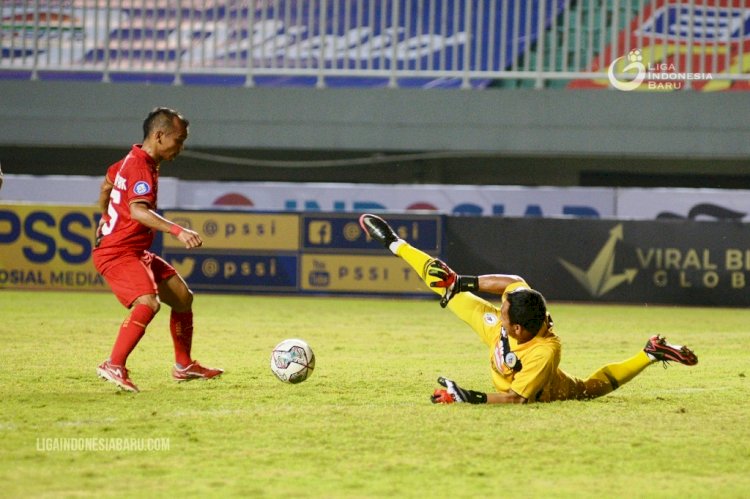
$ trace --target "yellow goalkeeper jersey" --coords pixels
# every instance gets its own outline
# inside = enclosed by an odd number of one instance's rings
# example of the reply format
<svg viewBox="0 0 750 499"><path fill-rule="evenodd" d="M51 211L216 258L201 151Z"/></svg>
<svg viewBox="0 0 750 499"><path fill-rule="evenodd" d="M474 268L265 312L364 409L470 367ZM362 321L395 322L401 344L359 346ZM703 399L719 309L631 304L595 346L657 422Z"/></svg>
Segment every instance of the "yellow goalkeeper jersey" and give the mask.
<svg viewBox="0 0 750 499"><path fill-rule="evenodd" d="M500 308L471 293L460 293L449 304L451 310L474 329L489 349L490 364L493 383L497 391L504 392L511 390L527 399L528 402L562 400L576 397L576 392L580 390L581 381L567 374L559 368L561 357L561 344L559 338L555 335L549 314L546 323L532 340L519 345L511 336L506 344L520 362L521 370L513 370L506 361L508 353L501 336ZM517 282L508 286L503 294L502 301L506 300L507 293L522 288L532 289L526 282Z"/></svg>

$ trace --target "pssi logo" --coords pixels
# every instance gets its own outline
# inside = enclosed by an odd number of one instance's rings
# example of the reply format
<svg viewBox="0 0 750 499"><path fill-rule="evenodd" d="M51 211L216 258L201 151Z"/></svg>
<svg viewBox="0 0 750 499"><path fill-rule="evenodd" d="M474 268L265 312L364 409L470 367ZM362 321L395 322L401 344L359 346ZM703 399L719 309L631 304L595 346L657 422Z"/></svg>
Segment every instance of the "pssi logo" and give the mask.
<svg viewBox="0 0 750 499"><path fill-rule="evenodd" d="M59 210L33 210L25 213L25 210L15 210L0 209L0 251L7 251L3 246L12 246L20 243L20 251L28 262L41 264L50 262L57 256L65 262L71 264L83 264L90 259L92 251L92 241L94 230L100 216L99 214Z"/></svg>
<svg viewBox="0 0 750 499"><path fill-rule="evenodd" d="M143 181L138 181L135 185L133 190L136 195L144 195L150 192L151 188L149 184L147 182Z"/></svg>
<svg viewBox="0 0 750 499"><path fill-rule="evenodd" d="M623 225L619 224L610 230L610 236L587 269L580 268L561 258L557 259L575 279L589 292L592 297L599 297L604 295L625 282L632 283L639 269L630 268L618 273L614 270L615 252L617 242L623 240Z"/></svg>

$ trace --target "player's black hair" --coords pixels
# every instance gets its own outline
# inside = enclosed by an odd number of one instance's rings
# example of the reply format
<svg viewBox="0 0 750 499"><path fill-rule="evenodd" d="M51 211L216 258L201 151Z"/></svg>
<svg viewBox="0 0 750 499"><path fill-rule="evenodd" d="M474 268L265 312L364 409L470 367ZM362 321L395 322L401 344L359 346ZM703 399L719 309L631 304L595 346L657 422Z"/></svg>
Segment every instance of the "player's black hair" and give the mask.
<svg viewBox="0 0 750 499"><path fill-rule="evenodd" d="M509 320L511 324L519 324L530 332L536 335L546 321L547 313L546 302L542 294L537 291L529 289L520 289L507 294Z"/></svg>
<svg viewBox="0 0 750 499"><path fill-rule="evenodd" d="M171 129L174 118L178 119L183 123L185 127L189 127L189 121L182 116L179 112L173 109L165 107L156 107L146 117L143 122L143 138L146 139L151 132L157 129L162 128L167 130Z"/></svg>

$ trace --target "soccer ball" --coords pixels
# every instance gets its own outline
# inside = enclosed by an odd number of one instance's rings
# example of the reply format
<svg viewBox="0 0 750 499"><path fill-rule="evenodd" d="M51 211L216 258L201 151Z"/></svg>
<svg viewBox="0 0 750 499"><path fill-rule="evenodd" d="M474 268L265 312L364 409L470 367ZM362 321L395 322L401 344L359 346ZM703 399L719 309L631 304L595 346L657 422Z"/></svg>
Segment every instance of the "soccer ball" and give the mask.
<svg viewBox="0 0 750 499"><path fill-rule="evenodd" d="M271 355L270 364L271 370L280 381L287 383L296 384L305 381L313 372L315 365L315 356L309 345L304 341L300 339L286 339L278 344L273 350Z"/></svg>

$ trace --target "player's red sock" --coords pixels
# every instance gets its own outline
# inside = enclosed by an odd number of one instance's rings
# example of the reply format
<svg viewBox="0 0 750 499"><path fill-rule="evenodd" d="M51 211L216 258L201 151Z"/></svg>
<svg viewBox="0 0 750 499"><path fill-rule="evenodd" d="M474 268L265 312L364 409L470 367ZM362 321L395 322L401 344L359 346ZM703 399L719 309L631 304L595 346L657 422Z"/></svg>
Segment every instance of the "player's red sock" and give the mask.
<svg viewBox="0 0 750 499"><path fill-rule="evenodd" d="M110 357L110 362L115 365L119 365L124 366L128 356L134 349L145 332L146 328L156 314L149 306L142 304L137 304L133 308L130 314L122 324Z"/></svg>
<svg viewBox="0 0 750 499"><path fill-rule="evenodd" d="M192 311L186 312L178 312L172 311L170 317L170 330L174 344L175 356L175 361L183 367L187 367L192 361L190 354L191 350L193 330L193 315Z"/></svg>

